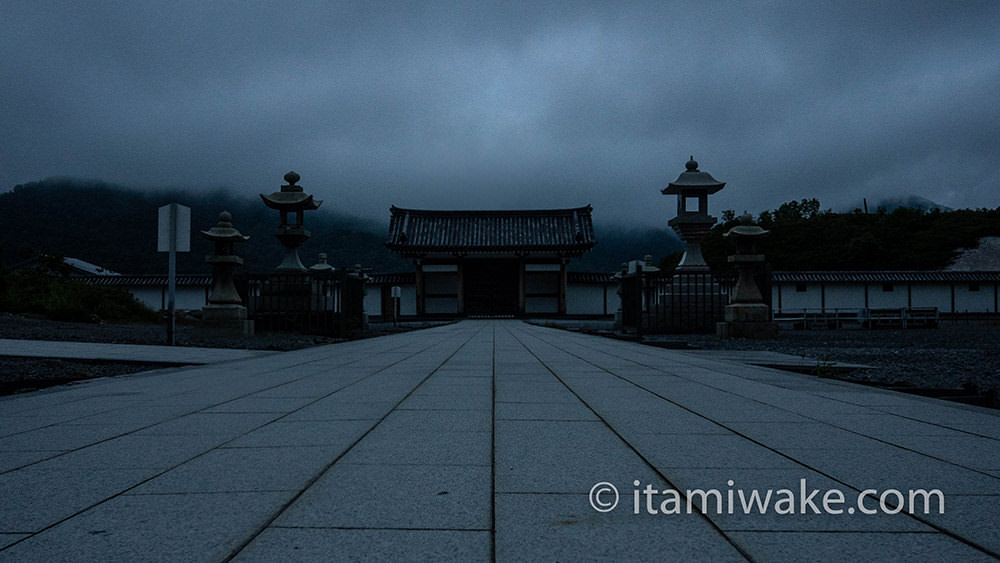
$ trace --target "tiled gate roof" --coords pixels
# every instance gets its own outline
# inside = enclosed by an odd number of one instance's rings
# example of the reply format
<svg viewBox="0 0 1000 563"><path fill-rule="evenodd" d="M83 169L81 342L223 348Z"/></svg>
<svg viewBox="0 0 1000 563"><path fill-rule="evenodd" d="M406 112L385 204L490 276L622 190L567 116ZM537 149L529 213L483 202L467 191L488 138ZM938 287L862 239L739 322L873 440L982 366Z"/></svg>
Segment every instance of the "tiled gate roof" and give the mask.
<svg viewBox="0 0 1000 563"><path fill-rule="evenodd" d="M495 254L532 254L545 253L563 256L579 256L596 244L591 217L590 205L578 208L542 210L453 211L404 209L392 206L387 247L404 256L418 256L437 253L444 254L488 253Z"/></svg>

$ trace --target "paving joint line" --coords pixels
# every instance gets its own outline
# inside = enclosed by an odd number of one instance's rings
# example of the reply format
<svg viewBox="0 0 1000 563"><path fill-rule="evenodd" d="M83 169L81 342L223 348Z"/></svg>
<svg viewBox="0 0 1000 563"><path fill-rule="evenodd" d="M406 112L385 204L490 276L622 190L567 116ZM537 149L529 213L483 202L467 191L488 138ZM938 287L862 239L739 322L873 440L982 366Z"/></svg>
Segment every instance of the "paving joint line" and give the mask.
<svg viewBox="0 0 1000 563"><path fill-rule="evenodd" d="M33 532L28 536L1 548L1 552L97 507L117 498L130 494L129 492L183 465L218 449L224 449L226 445L278 420L292 414L332 395L378 374L406 360L435 346L436 342L404 358L390 364L368 375L362 377L277 418L255 427L231 439L214 446L187 459L169 467L117 493L79 510L72 514ZM63 455L144 430L163 423L179 419L225 403L229 400L215 405L208 406L201 409L149 425L145 427L72 450L63 453ZM267 390L312 376L306 375L289 382L285 382L269 388L261 389ZM287 369L302 365L307 362L303 362L280 368ZM259 391L255 391L232 400L243 398ZM14 469L0 473L1 475L18 469ZM355 361L337 366L343 367ZM27 467L34 464L29 464L22 467Z"/></svg>
<svg viewBox="0 0 1000 563"><path fill-rule="evenodd" d="M536 339L555 349L559 349L584 362L598 368L615 377L642 390L683 409L708 421L718 425L743 438L769 450L805 468L816 472L852 490L858 491L857 488L842 481L834 477L819 469L802 462L761 442L725 425L724 423L716 421L690 408L664 396L644 386L618 374L606 368L604 368L578 355L555 346L541 337L535 336ZM973 541L932 522L919 517L915 514L900 512L900 514L918 521L936 530L942 534L957 540L986 554L996 558L1000 559L1000 555L992 550ZM737 396L745 399L749 399L762 404L767 405L757 400L732 393ZM897 445L886 442L885 443L908 451L912 451ZM651 366L635 362L645 367L649 367L660 370L655 366ZM957 467L968 469L961 465L948 462ZM624 359L628 359L619 356L615 356L602 352L613 357L618 357ZM812 419L827 424L831 424L817 419ZM622 439L632 447L630 443L622 437ZM997 478L993 475L983 474L990 477ZM922 455L926 455L919 452L912 452ZM939 459L932 456L926 456L935 459ZM621 437L616 430L612 430ZM714 389L716 388L706 385L706 386ZM775 408L779 408L772 405L768 405ZM948 460L940 460L946 462ZM809 418L808 416L800 415ZM848 429L842 429L849 431ZM872 437L864 436L870 438ZM654 470L659 471L654 468ZM882 441L877 439L875 440Z"/></svg>
<svg viewBox="0 0 1000 563"><path fill-rule="evenodd" d="M490 558L491 562L496 563L496 481L497 477L496 464L496 437L497 407L496 394L497 390L496 379L496 323L491 321L492 335L491 360L491 421L490 425L491 455L490 465L491 469L490 490Z"/></svg>
<svg viewBox="0 0 1000 563"><path fill-rule="evenodd" d="M241 543L232 549L228 555L221 560L225 563L232 561L296 502L343 458L390 416L397 406L405 401L422 385L436 373L474 338L483 330L474 333L459 346L435 368L425 376L408 392L382 417L329 463L312 477L292 498L287 501ZM436 342L413 354L406 359L441 344ZM404 360L400 360L390 365L394 365Z"/></svg>
<svg viewBox="0 0 1000 563"><path fill-rule="evenodd" d="M304 376L255 391L192 411L180 414L172 418L162 420L149 426L143 427L96 442L66 451L68 453L136 432L141 431L153 426L208 409L215 408L224 404L242 399L254 394L273 389L300 381L312 375L304 375ZM5 438L56 426L67 424L71 424L75 421L95 416L135 407L138 404L133 404L96 412L38 427L1 436L0 438ZM244 358L203 365L191 365L175 368L177 372L192 370L234 362L240 362L249 360ZM155 369L133 374L123 374L115 377L127 377L142 376L148 374L158 376L164 376L168 373L162 373L160 369ZM91 396L85 396L77 399L57 404L57 406L69 405L94 398ZM279 369L290 369L310 363L318 360L310 360L285 366ZM0 475L7 472L23 468L52 458L41 460L8 470L0 471ZM335 367L345 367L360 360L353 360L350 362L339 364ZM164 397L170 398L185 394L190 391L181 391L175 394ZM56 392L60 386L40 390ZM84 382L101 380L106 378L95 378ZM72 382L64 385L73 385Z"/></svg>
<svg viewBox="0 0 1000 563"><path fill-rule="evenodd" d="M670 479L645 456L627 439L571 387L543 360L519 338L508 329L512 337L530 354L578 400L596 416L600 419L603 424L644 463L667 484L676 491L680 492L680 490L671 479ZM699 505L699 515L706 522L728 543L741 555L748 561L754 561L753 557L747 552L722 530L720 526L705 514ZM685 490L684 496L689 506L693 503ZM559 349L545 341L535 337L551 347Z"/></svg>
<svg viewBox="0 0 1000 563"><path fill-rule="evenodd" d="M683 375L669 374L690 382L698 384L717 391L732 395L741 399L750 401L791 414L887 445L925 457L939 461L991 478L998 478L987 472L902 445L846 427L824 420L790 410L707 383ZM790 457L728 426L723 422L716 421L689 408L664 397L657 392L618 374L612 369L600 367L576 354L566 351L575 357L644 390L669 401L701 417L779 454L786 457ZM625 357L597 350L597 352L613 357L630 361L644 367L664 372L659 366L647 364ZM995 438L976 434L959 429L923 421L916 419L910 419L917 422L921 422L969 435L994 440ZM875 409L864 405L859 405L838 399L815 394L807 391L801 391L814 397L856 406ZM886 411L876 410L879 413L905 418L909 418ZM834 480L857 491L857 488L835 479ZM551 346L551 342L538 338ZM802 465L808 467L797 460L793 460Z"/></svg>

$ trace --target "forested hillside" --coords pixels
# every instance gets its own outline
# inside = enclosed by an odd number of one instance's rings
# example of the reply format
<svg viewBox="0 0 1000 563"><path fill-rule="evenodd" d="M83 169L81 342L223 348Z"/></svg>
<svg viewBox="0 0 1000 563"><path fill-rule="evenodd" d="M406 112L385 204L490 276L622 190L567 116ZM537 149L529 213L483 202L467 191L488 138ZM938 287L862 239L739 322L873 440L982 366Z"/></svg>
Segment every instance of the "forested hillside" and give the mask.
<svg viewBox="0 0 1000 563"><path fill-rule="evenodd" d="M898 207L889 213L883 209L867 214L859 210L849 213L835 213L821 210L820 202L814 198L784 203L778 209L762 212L756 219L761 227L771 231L764 244L768 262L775 270L912 270L939 269L947 267L960 249L975 247L982 236L1000 236L1000 208L994 209L939 211ZM715 267L724 265L729 248L721 235L740 221L731 211L725 213L703 246L706 259Z"/></svg>
<svg viewBox="0 0 1000 563"><path fill-rule="evenodd" d="M157 207L174 201L192 207L192 252L179 255L178 268L180 272L208 272L204 259L212 246L196 233L214 225L223 209L232 212L235 225L252 240L237 246L237 253L245 258L245 271L269 272L281 261L282 248L273 235L279 216L254 196L238 195L222 189L205 192L181 191L140 191L104 183L65 179L27 183L0 195L0 247L3 263L8 266L42 253L74 257L125 273L162 273L166 268L166 255L155 251ZM773 269L793 270L822 269L934 269L947 267L959 249L974 247L981 236L1000 236L1000 209L940 211L899 207L891 211L836 213L821 209L818 199L787 202L775 210L761 212L755 219L770 232L764 247ZM381 272L412 270L412 265L389 252L384 245L386 224L321 208L306 214L306 226L313 235L299 250L304 264L314 264L320 251L328 253L330 263L338 267L360 264ZM570 265L576 271L616 271L622 262L649 254L657 261L679 258L680 242L669 229L633 228L596 224L597 247ZM705 257L715 267L725 267L729 247L721 235L740 220L727 210L704 244Z"/></svg>
<svg viewBox="0 0 1000 563"><path fill-rule="evenodd" d="M178 272L209 272L203 256L211 252L211 244L196 233L214 226L221 210L232 212L235 227L252 238L249 242L237 245L237 254L245 259L245 271L264 272L273 270L283 256L281 245L273 236L278 222L278 213L266 207L258 197L234 194L223 189L199 192L177 190L146 192L100 182L69 179L50 179L17 186L11 191L0 195L0 249L3 263L8 266L42 253L78 258L123 273L163 273L166 269L166 254L156 252L157 207L174 201L192 208L192 252L178 255ZM339 267L361 264L380 272L412 270L413 265L389 252L384 245L388 220L388 206L385 223L350 216L322 208L305 215L306 227L313 235L300 249L300 255L306 266L315 263L319 252L327 252L329 263ZM598 245L581 259L571 262L571 269L579 271L616 271L621 262L650 254L658 258L680 249L680 243L674 234L666 229L623 228L597 225Z"/></svg>
<svg viewBox="0 0 1000 563"><path fill-rule="evenodd" d="M244 258L246 271L269 271L280 262L283 252L273 234L279 221L277 212L267 208L259 198L235 195L222 189L208 192L168 191L144 192L98 182L84 182L73 180L48 180L16 186L13 191L0 195L0 240L4 262L9 265L39 253L59 254L81 259L124 273L158 273L166 270L166 254L156 252L157 208L173 201L192 208L192 252L178 255L178 272L208 272L204 257L212 251L211 244L198 235L198 231L208 229L217 223L219 213L224 210L232 213L235 227L252 238L249 242L237 245L237 254ZM306 226L313 235L299 250L305 265L315 263L318 252L328 252L330 263L338 267L358 263L380 269L406 269L407 263L386 252L377 223L321 209L306 214Z"/></svg>

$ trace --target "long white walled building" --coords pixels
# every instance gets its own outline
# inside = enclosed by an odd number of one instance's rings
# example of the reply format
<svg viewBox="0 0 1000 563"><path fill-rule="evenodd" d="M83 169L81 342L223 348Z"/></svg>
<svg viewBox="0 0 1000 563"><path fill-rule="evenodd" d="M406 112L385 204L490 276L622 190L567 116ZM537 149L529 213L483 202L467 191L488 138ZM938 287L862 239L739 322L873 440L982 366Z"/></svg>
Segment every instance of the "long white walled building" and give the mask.
<svg viewBox="0 0 1000 563"><path fill-rule="evenodd" d="M772 308L776 315L806 311L827 311L895 308L900 309L935 308L942 314L998 313L998 289L1000 285L1000 271L961 271L945 270L940 271L781 271L772 273L771 286Z"/></svg>
<svg viewBox="0 0 1000 563"><path fill-rule="evenodd" d="M168 282L167 275L103 275L80 277L82 281L89 284L122 289L127 291L136 299L154 311L166 310L168 301L167 290ZM175 306L176 310L201 310L207 303L212 284L212 276L208 274L178 274L176 279Z"/></svg>

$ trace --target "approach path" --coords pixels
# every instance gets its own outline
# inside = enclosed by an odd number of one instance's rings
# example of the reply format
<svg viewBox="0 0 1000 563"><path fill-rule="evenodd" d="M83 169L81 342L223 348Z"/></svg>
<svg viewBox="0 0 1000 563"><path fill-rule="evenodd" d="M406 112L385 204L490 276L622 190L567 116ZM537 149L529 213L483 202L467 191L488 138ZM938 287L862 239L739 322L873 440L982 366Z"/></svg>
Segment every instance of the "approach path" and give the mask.
<svg viewBox="0 0 1000 563"><path fill-rule="evenodd" d="M451 559L464 561L583 560L985 560L1000 554L1000 416L995 412L683 352L594 337L506 320L472 320L420 331L197 366L176 367L0 398L0 561L294 561ZM817 506L828 489L843 492L845 514L799 514L752 513L716 514L714 497L693 495L694 514L654 514L671 490L719 489L721 494L799 488L804 478ZM945 514L846 514L864 489L940 489L946 499ZM607 513L592 509L588 493L600 481L617 486L621 502ZM609 489L596 498L601 504L615 499ZM877 492L865 506L878 507Z"/></svg>

